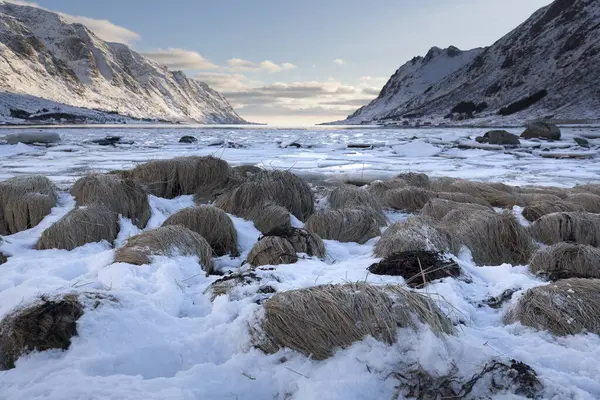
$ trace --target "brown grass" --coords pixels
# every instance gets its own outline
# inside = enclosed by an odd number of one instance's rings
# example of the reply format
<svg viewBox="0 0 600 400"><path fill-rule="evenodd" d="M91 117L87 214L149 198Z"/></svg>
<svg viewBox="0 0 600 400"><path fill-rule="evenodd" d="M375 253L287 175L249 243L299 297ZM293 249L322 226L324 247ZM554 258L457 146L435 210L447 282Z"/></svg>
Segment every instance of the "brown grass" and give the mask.
<svg viewBox="0 0 600 400"><path fill-rule="evenodd" d="M483 199L494 207L511 208L515 205L523 205L524 201L513 187L500 183L495 183L479 182L450 178L441 178L431 182L431 189L440 192L455 192L468 194L474 197Z"/></svg>
<svg viewBox="0 0 600 400"><path fill-rule="evenodd" d="M397 253L423 251L431 251L433 252L446 251L456 252L457 247L452 238L441 226L434 224L434 221L428 218L420 216L411 216L407 220L394 223L387 228L374 248L374 256L381 258L388 258Z"/></svg>
<svg viewBox="0 0 600 400"><path fill-rule="evenodd" d="M246 218L252 221L254 225L262 234L267 235L275 231L282 231L291 229L291 216L288 210L283 207L273 204L267 204L267 205L256 207L246 214Z"/></svg>
<svg viewBox="0 0 600 400"><path fill-rule="evenodd" d="M528 195L543 194L552 195L564 200L568 195L568 191L562 188L552 187L538 187L526 186L522 187L516 188L516 191L520 194L525 195L530 194Z"/></svg>
<svg viewBox="0 0 600 400"><path fill-rule="evenodd" d="M465 212L459 211L452 211L444 218L443 222L456 241L470 249L475 262L480 265L497 265L505 263L526 265L532 254L536 249L536 244L525 228L521 226L512 213L508 211L501 213L494 213L486 211Z"/></svg>
<svg viewBox="0 0 600 400"><path fill-rule="evenodd" d="M0 265L1 265L7 262L8 260L8 259L1 251L0 254Z"/></svg>
<svg viewBox="0 0 600 400"><path fill-rule="evenodd" d="M470 195L465 193L453 192L434 192L435 197L446 200L455 201L453 202L472 204L476 204L484 206L489 209L493 209L489 202L484 199L476 197Z"/></svg>
<svg viewBox="0 0 600 400"><path fill-rule="evenodd" d="M581 212L561 212L546 215L533 222L529 228L531 235L537 240L543 243L550 245L562 242L571 242L579 244L585 244L600 248L600 215L596 214Z"/></svg>
<svg viewBox="0 0 600 400"><path fill-rule="evenodd" d="M232 221L226 213L220 209L212 206L200 206L194 207L186 208L170 216L163 224L163 226L175 225L179 225L187 228L203 237L208 242L216 256L222 256L226 254L230 254L236 258L239 254L237 240L237 233Z"/></svg>
<svg viewBox="0 0 600 400"><path fill-rule="evenodd" d="M261 323L261 331L253 332L256 345L265 352L273 353L286 346L316 360L324 360L333 355L337 349L347 347L369 335L390 345L396 341L398 328L416 328L415 318L428 325L438 335L455 333L452 324L436 305L426 296L395 286L378 287L362 283L351 283L340 285L325 285L278 293L265 303L265 315Z"/></svg>
<svg viewBox="0 0 600 400"><path fill-rule="evenodd" d="M328 198L329 206L333 209L355 209L359 208L370 209L374 210L374 215L378 215L378 221L381 226L386 225L386 221L380 201L366 189L350 185L343 185L334 189L330 194Z"/></svg>
<svg viewBox="0 0 600 400"><path fill-rule="evenodd" d="M428 190L414 187L407 187L405 188L393 189L386 192L384 198L386 204L390 207L397 210L408 212L414 212L420 210L431 198L435 197L434 193Z"/></svg>
<svg viewBox="0 0 600 400"><path fill-rule="evenodd" d="M560 280L551 284L530 289L524 294L517 304L506 313L503 320L507 324L518 322L524 325L540 330L546 330L557 336L573 335L584 332L600 334L600 280L596 279L591 279L571 278L573 279Z"/></svg>
<svg viewBox="0 0 600 400"><path fill-rule="evenodd" d="M399 179L405 181L410 186L418 187L428 189L430 186L430 180L429 176L423 173L408 172L406 173L402 173L396 176L394 179Z"/></svg>
<svg viewBox="0 0 600 400"><path fill-rule="evenodd" d="M373 216L371 212L360 209L343 209L341 210L322 210L315 213L306 221L305 228L309 231L314 233L323 239L336 240L342 242L356 242L362 244L370 239L380 235L380 230L378 222Z"/></svg>
<svg viewBox="0 0 600 400"><path fill-rule="evenodd" d="M582 192L580 193L574 193L569 195L566 200L571 203L576 204L582 207L586 211L592 213L600 213L600 196L595 194Z"/></svg>
<svg viewBox="0 0 600 400"><path fill-rule="evenodd" d="M305 253L309 256L314 257L324 258L326 254L326 249L323 240L317 235L305 229L293 228L291 227L286 229L271 232L269 236L276 236L287 239L294 249L296 253Z"/></svg>
<svg viewBox="0 0 600 400"><path fill-rule="evenodd" d="M95 204L105 207L127 218L131 219L134 224L143 230L150 218L151 212L147 194L139 184L131 179L122 178L117 175L105 174L91 174L77 180L71 188L70 192L76 199L76 206L87 206Z"/></svg>
<svg viewBox="0 0 600 400"><path fill-rule="evenodd" d="M395 179L387 181L375 181L369 184L367 188L368 191L379 200L382 205L387 205L385 202L385 195L389 190L403 188L409 186L407 182L403 180L399 179Z"/></svg>
<svg viewBox="0 0 600 400"><path fill-rule="evenodd" d="M18 177L9 179L0 183L0 223L3 225L0 228L0 234L12 234L29 229L37 225L50 213L52 208L56 206L58 189L48 178L41 176L30 176L28 177Z"/></svg>
<svg viewBox="0 0 600 400"><path fill-rule="evenodd" d="M562 202L563 199L553 194L541 193L521 193L520 196L523 200L523 204L527 205L540 202Z"/></svg>
<svg viewBox="0 0 600 400"><path fill-rule="evenodd" d="M98 242L105 240L112 244L117 237L119 230L119 225L118 216L114 211L98 206L91 206L89 207L82 207L73 209L62 218L47 229L43 231L39 240L36 246L37 250L54 249L72 250L77 247L82 246L88 243Z"/></svg>
<svg viewBox="0 0 600 400"><path fill-rule="evenodd" d="M84 310L83 306L79 301L77 295L71 294L51 299L43 297L36 303L14 311L0 321L0 369L5 370L15 368L15 363L20 356L35 351L44 351L52 349L67 350L70 346L72 337L77 335L77 321L83 314Z"/></svg>
<svg viewBox="0 0 600 400"><path fill-rule="evenodd" d="M201 189L205 191L213 190L222 185L226 184L231 174L231 169L226 161L210 156L199 157L194 155L189 157L181 157L165 160L155 160L139 165L131 171L130 176L144 186L147 191L158 197L172 198L182 195L193 195Z"/></svg>
<svg viewBox="0 0 600 400"><path fill-rule="evenodd" d="M286 171L263 171L219 197L214 204L229 213L243 217L247 216L254 208L270 204L275 204L283 207L288 210L301 221L305 221L314 211L314 196L308 184L301 178Z"/></svg>
<svg viewBox="0 0 600 400"><path fill-rule="evenodd" d="M287 239L276 236L267 236L258 241L251 250L247 258L247 262L254 266L289 264L297 262L298 258L295 250L291 243Z"/></svg>
<svg viewBox="0 0 600 400"><path fill-rule="evenodd" d="M600 196L600 184L586 184L584 185L579 185L575 186L572 190L572 192L586 192L594 194Z"/></svg>
<svg viewBox="0 0 600 400"><path fill-rule="evenodd" d="M479 204L458 202L439 198L434 198L425 204L421 211L421 215L428 217L436 221L440 221L450 212L454 210L460 210L469 212L478 211L491 211L491 208Z"/></svg>
<svg viewBox="0 0 600 400"><path fill-rule="evenodd" d="M114 262L121 262L136 265L140 265L151 264L151 256L197 256L204 271L208 274L212 273L214 266L212 258L212 250L209 244L203 237L187 228L179 225L172 225L170 226L164 226L144 232L128 239L124 246L116 250Z"/></svg>
<svg viewBox="0 0 600 400"><path fill-rule="evenodd" d="M578 278L600 278L600 248L593 247L588 245L581 245L563 242L539 250L531 257L529 268L532 273L554 281L559 279Z"/></svg>
<svg viewBox="0 0 600 400"><path fill-rule="evenodd" d="M541 201L533 203L524 207L522 214L524 218L531 222L536 220L545 215L558 212L584 211L582 207L574 203L569 202L560 200L558 201Z"/></svg>

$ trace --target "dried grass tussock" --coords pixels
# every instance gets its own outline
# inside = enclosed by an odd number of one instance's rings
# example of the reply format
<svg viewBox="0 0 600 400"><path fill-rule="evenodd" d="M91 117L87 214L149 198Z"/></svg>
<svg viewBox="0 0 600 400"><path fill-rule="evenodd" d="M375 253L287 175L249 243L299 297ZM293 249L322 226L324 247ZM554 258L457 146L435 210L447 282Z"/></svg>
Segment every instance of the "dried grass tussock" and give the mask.
<svg viewBox="0 0 600 400"><path fill-rule="evenodd" d="M454 329L450 321L428 297L397 286L378 287L362 283L351 283L340 285L324 285L278 293L266 302L264 306L265 315L261 322L261 330L253 332L255 345L267 353L273 353L282 348L287 347L318 360L324 360L333 355L337 349L347 347L369 335L390 345L396 341L399 328L416 327L415 319L427 325L437 334L454 334Z"/></svg>
<svg viewBox="0 0 600 400"><path fill-rule="evenodd" d="M387 181L374 181L368 185L367 190L379 200L383 205L387 205L385 202L385 195L388 190L403 188L409 186L407 182L403 180L399 179L394 179Z"/></svg>
<svg viewBox="0 0 600 400"><path fill-rule="evenodd" d="M422 188L426 188L426 189L430 187L430 180L429 176L423 173L408 172L406 173L402 173L396 176L394 179L399 179L407 182L409 186L419 187Z"/></svg>
<svg viewBox="0 0 600 400"><path fill-rule="evenodd" d="M585 244L597 247L600 247L600 215L596 214L581 212L561 212L546 215L533 222L529 228L531 235L537 240L543 243L550 245L562 242L571 242L579 244Z"/></svg>
<svg viewBox="0 0 600 400"><path fill-rule="evenodd" d="M576 278L600 278L600 248L563 242L539 250L531 257L529 268L532 273L553 281L561 279Z"/></svg>
<svg viewBox="0 0 600 400"><path fill-rule="evenodd" d="M366 189L350 185L343 185L334 189L330 194L328 198L329 206L333 209L343 209L366 208L370 208L381 215L383 218L383 209L379 200Z"/></svg>
<svg viewBox="0 0 600 400"><path fill-rule="evenodd" d="M52 208L56 206L58 195L57 196L58 189L48 178L41 176L31 176L27 177L18 177L9 179L0 183L0 225L0 233L5 234L12 234L29 229L37 225L50 213Z"/></svg>
<svg viewBox="0 0 600 400"><path fill-rule="evenodd" d="M434 221L428 218L420 216L411 216L407 220L394 223L384 232L374 248L374 256L381 258L388 258L397 253L424 251L438 252L445 251L456 252L458 247L446 230L439 225L434 224Z"/></svg>
<svg viewBox="0 0 600 400"><path fill-rule="evenodd" d="M272 231L270 235L285 238L293 247L296 253L304 253L311 257L325 258L326 254L326 249L323 240L317 235L304 229L294 228L289 228L289 229L277 231Z"/></svg>
<svg viewBox="0 0 600 400"><path fill-rule="evenodd" d="M571 278L573 279L560 280L551 284L530 289L523 295L516 305L507 312L504 317L504 322L508 324L519 322L524 325L540 330L546 330L557 336L564 336L587 332L600 335L600 280L596 279L591 279Z"/></svg>
<svg viewBox="0 0 600 400"><path fill-rule="evenodd" d="M574 203L560 200L558 201L542 201L533 203L524 207L522 214L524 218L531 222L536 220L545 215L558 212L584 211L583 207L582 207Z"/></svg>
<svg viewBox="0 0 600 400"><path fill-rule="evenodd" d="M53 349L67 350L70 346L72 337L77 335L77 321L83 314L84 310L83 306L78 299L77 295L71 294L62 297L51 299L43 298L34 304L16 310L0 321L0 370L6 370L14 368L19 357L33 351L43 351Z"/></svg>
<svg viewBox="0 0 600 400"><path fill-rule="evenodd" d="M83 207L73 209L62 218L47 229L43 231L39 240L36 246L37 250L54 249L72 250L77 247L90 243L98 242L105 240L112 244L117 237L119 230L119 225L118 214L113 211L103 207L95 206Z"/></svg>
<svg viewBox="0 0 600 400"><path fill-rule="evenodd" d="M284 231L292 228L290 214L288 210L283 207L273 204L269 204L253 208L245 217L253 222L255 227L264 235L268 235L274 231Z"/></svg>
<svg viewBox="0 0 600 400"><path fill-rule="evenodd" d="M431 189L440 192L456 192L468 194L474 197L483 199L494 207L511 208L515 205L523 205L524 201L516 191L516 188L500 183L475 182L461 179L445 178L441 178L431 182Z"/></svg>
<svg viewBox="0 0 600 400"><path fill-rule="evenodd" d="M459 210L468 212L481 211L491 211L491 208L479 204L458 202L439 198L434 198L425 204L421 211L421 215L428 217L436 221L440 221L449 213L454 210Z"/></svg>
<svg viewBox="0 0 600 400"><path fill-rule="evenodd" d="M286 171L263 171L219 197L214 204L229 213L243 217L247 216L254 208L270 204L275 204L283 207L303 222L314 212L314 196L310 187L302 178Z"/></svg>
<svg viewBox="0 0 600 400"><path fill-rule="evenodd" d="M580 193L574 193L569 195L565 200L569 202L581 206L586 212L595 213L600 213L600 196L595 194L582 192Z"/></svg>
<svg viewBox="0 0 600 400"><path fill-rule="evenodd" d="M144 232L128 239L124 245L116 251L114 262L121 262L136 265L145 265L151 262L150 256L197 256L204 271L209 274L213 271L214 267L212 256L212 250L209 244L203 237L187 228L179 225L172 225L170 226L164 226Z"/></svg>
<svg viewBox="0 0 600 400"><path fill-rule="evenodd" d="M198 206L186 208L170 216L163 224L162 226L179 225L187 228L203 237L208 242L216 256L222 256L226 254L230 254L235 257L239 256L237 238L237 232L230 217L221 209L211 206Z"/></svg>
<svg viewBox="0 0 600 400"><path fill-rule="evenodd" d="M296 251L290 242L284 238L276 236L267 236L258 241L251 250L247 258L248 263L254 266L289 264L295 263L298 259Z"/></svg>
<svg viewBox="0 0 600 400"><path fill-rule="evenodd" d="M454 211L445 216L443 222L456 241L470 249L475 262L480 265L499 265L505 263L516 265L526 265L537 246L535 242L524 227L520 225L512 212L494 213L483 211L468 212Z"/></svg>
<svg viewBox="0 0 600 400"><path fill-rule="evenodd" d="M541 194L552 195L564 200L564 199L568 197L569 192L566 189L554 187L536 187L526 186L524 187L520 187L516 188L516 192L522 195L530 195Z"/></svg>
<svg viewBox="0 0 600 400"><path fill-rule="evenodd" d="M195 193L200 189L216 188L226 184L231 174L231 169L226 161L210 156L192 156L188 157L181 157L165 160L155 160L139 165L130 172L131 178L137 181L145 187L147 191L158 197L173 198L182 195L190 195Z"/></svg>
<svg viewBox="0 0 600 400"><path fill-rule="evenodd" d="M539 193L525 193L519 195L523 200L524 204L528 205L539 202L561 202L563 199L553 194Z"/></svg>
<svg viewBox="0 0 600 400"><path fill-rule="evenodd" d="M380 235L380 230L378 222L368 210L356 209L343 209L339 210L321 210L312 215L306 222L305 226L306 230L314 233L324 239L335 240L342 242L355 242L362 244L371 239Z"/></svg>
<svg viewBox="0 0 600 400"><path fill-rule="evenodd" d="M150 207L147 194L139 184L131 179L123 178L117 175L105 174L91 174L77 180L70 189L70 193L75 197L77 206L86 206L96 204L103 206L127 218L131 219L133 223L141 229L145 227L151 215Z"/></svg>
<svg viewBox="0 0 600 400"><path fill-rule="evenodd" d="M385 203L390 207L397 210L408 212L414 212L420 210L431 198L435 197L434 193L428 190L414 187L407 187L405 188L393 189L386 192L384 198Z"/></svg>
<svg viewBox="0 0 600 400"><path fill-rule="evenodd" d="M600 196L600 184L586 184L582 185L576 185L572 190L572 192L577 192L575 193L581 192L585 192L595 194L599 196Z"/></svg>

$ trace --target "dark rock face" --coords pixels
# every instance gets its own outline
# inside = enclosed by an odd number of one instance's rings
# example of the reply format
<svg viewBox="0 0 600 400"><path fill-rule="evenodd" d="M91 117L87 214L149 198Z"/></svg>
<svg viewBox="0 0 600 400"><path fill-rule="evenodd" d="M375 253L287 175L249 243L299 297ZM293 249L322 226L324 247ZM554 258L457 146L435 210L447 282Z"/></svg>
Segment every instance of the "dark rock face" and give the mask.
<svg viewBox="0 0 600 400"><path fill-rule="evenodd" d="M197 138L196 138L192 136L184 136L180 138L179 143L183 143L188 144L195 143L198 141Z"/></svg>
<svg viewBox="0 0 600 400"><path fill-rule="evenodd" d="M90 141L93 143L103 146L115 145L115 144L120 142L121 138L122 137L116 136L108 136L102 139L97 139Z"/></svg>
<svg viewBox="0 0 600 400"><path fill-rule="evenodd" d="M483 137L485 141L490 144L499 145L520 145L520 141L518 136L510 133L504 130L493 130L486 133Z"/></svg>
<svg viewBox="0 0 600 400"><path fill-rule="evenodd" d="M536 138L550 140L560 140L561 136L561 132L559 127L552 123L544 121L540 121L529 124L527 128L521 135L522 138L529 139Z"/></svg>

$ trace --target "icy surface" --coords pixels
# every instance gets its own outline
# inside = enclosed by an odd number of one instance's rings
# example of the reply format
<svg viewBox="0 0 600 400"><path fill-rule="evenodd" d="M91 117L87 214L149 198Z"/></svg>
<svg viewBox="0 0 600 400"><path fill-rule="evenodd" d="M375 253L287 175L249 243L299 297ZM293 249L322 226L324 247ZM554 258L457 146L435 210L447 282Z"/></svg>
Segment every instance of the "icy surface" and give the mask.
<svg viewBox="0 0 600 400"><path fill-rule="evenodd" d="M315 361L288 349L269 356L252 347L248 329L261 307L255 301L265 297L257 292L261 285L270 285L279 292L319 284L365 281L374 284L404 283L403 278L370 275L366 268L377 260L371 255L377 237L363 245L325 241L328 255L325 261L302 257L297 264L258 268L261 283L236 288L231 294L217 297L212 303L207 288L218 276L205 277L194 257L156 258L152 264L139 267L112 261L115 250L107 242L91 244L72 250L31 250L43 230L75 207L72 196L62 193L58 206L36 228L3 238L0 250L11 258L0 269L0 318L43 294L95 291L106 291L119 300L87 311L78 323L79 336L72 339L70 350L35 353L20 358L13 370L0 373L0 399L248 399L305 399L394 399L397 383L392 374L417 363L431 373L446 374L456 364L460 375L469 378L491 359L520 360L535 369L545 387L543 399L600 399L600 336L583 334L560 339L519 325L503 326L501 319L504 309L492 309L482 303L491 296L498 296L508 289L518 290L511 304L528 288L546 284L528 273L526 266L475 266L467 250L457 260L467 279L443 279L422 290L432 296L458 327L458 335L441 339L423 326L418 332L400 330L398 343L390 347L369 337L325 361ZM284 168L311 178L362 176L390 176L405 171L422 171L434 176L446 175L519 184L530 183L565 186L598 180L598 160L549 160L527 153L515 155L501 151L461 150L454 143L478 135L480 131L454 130L313 129L309 130L174 128L165 129L60 129L63 144L0 158L1 178L28 173L43 173L65 186L86 172L131 167L148 159L213 154L236 164L254 164L269 168ZM241 257L215 259L217 271L244 271L243 261L260 234L249 221L232 216L239 237ZM191 195L169 200L150 196L152 216L146 230L160 225L169 215L193 204ZM410 142L415 135L425 144L441 149L438 155L415 158L399 157L391 147ZM109 134L123 136L123 140L133 140L135 144L107 148L83 142ZM122 218L117 247L139 231L129 220ZM241 149L206 147L216 140L247 146ZM188 133L199 138L198 144L177 144L178 137ZM277 142L292 139L307 147L281 149ZM571 136L591 132L588 128L565 129L565 144ZM346 149L345 143L374 144L372 150ZM405 219L405 214L387 212L390 222Z"/></svg>
<svg viewBox="0 0 600 400"><path fill-rule="evenodd" d="M449 176L480 180L495 180L517 185L530 184L568 186L600 180L600 159L592 155L592 159L559 159L543 158L542 153L563 152L588 155L597 153L600 146L600 139L590 139L590 149L578 147L572 138L576 136L600 138L600 128L563 128L563 140L556 142L522 141L522 146L516 149L492 150L458 148L460 143L468 142L476 145L474 138L483 134L487 129L400 129L324 127L305 129L279 129L264 127L191 127L167 126L157 127L149 125L145 127L130 128L117 126L80 128L56 127L62 138L62 144L52 147L19 145L15 148L0 144L0 179L20 175L40 173L47 175L59 185L67 185L86 172L105 172L116 169L130 169L139 163L149 160L189 155L212 155L223 158L234 165L250 164L269 169L285 169L308 178L341 180L358 178L366 180L385 179L406 171L423 172L433 176ZM108 135L121 136L123 142L133 142L112 147L93 144L90 140L102 138ZM198 143L180 145L178 141L184 134L198 138ZM347 148L348 144L361 144L372 145L372 148ZM5 135L15 131L11 129L0 129L0 141ZM303 147L282 147L280 143L287 144L294 141ZM518 135L523 129L508 129Z"/></svg>

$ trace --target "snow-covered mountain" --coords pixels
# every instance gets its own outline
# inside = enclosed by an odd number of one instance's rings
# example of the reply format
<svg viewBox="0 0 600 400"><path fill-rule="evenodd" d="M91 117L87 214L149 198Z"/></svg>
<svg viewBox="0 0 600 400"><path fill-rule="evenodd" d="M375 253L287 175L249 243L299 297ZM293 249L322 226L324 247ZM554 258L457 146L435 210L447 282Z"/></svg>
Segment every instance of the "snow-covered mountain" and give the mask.
<svg viewBox="0 0 600 400"><path fill-rule="evenodd" d="M350 116L348 120L359 121L376 119L381 115L389 113L399 106L408 102L414 97L425 92L442 79L470 62L484 50L479 48L467 51L462 51L456 47L452 46L446 49L435 47L431 48L425 57L417 56L399 68L384 86L377 98L367 105L362 107Z"/></svg>
<svg viewBox="0 0 600 400"><path fill-rule="evenodd" d="M22 111L39 114L42 107L31 101L32 96L76 107L106 111L141 119L146 118L173 121L186 121L204 123L244 123L224 97L204 83L186 77L184 73L177 71L173 72L122 44L104 42L82 24L68 24L60 15L42 9L0 1L0 97L17 94L28 95L28 100L19 103L29 104L30 108ZM0 107L0 113L6 113L5 107Z"/></svg>
<svg viewBox="0 0 600 400"><path fill-rule="evenodd" d="M560 120L575 120L600 119L600 95L598 84L600 78L600 0L556 0L552 4L537 11L525 22L488 48L462 53L476 55L463 65L454 69L447 67L448 74L435 81L427 78L423 68L424 60L418 58L399 69L386 85L377 99L350 116L344 123L362 123L399 120L406 118L420 118L432 120L474 118L474 122L502 123L509 121L523 121L551 115ZM427 82L431 85L410 85L414 81ZM439 59L445 66L451 58ZM401 83L410 76L409 85ZM412 64L419 67L410 69Z"/></svg>

